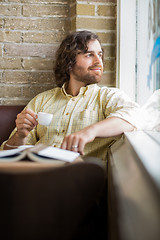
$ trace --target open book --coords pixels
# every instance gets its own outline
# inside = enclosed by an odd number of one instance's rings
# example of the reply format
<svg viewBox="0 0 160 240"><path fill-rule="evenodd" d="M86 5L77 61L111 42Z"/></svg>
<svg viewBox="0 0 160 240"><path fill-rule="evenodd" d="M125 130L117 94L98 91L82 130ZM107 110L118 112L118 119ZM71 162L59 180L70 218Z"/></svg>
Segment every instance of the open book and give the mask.
<svg viewBox="0 0 160 240"><path fill-rule="evenodd" d="M11 162L23 160L27 160L34 161L38 162L51 163L56 160L66 162L72 162L80 155L79 153L67 150L60 149L55 147L43 145L44 144L38 144L34 146L21 146L15 149L7 150L0 151L0 162Z"/></svg>

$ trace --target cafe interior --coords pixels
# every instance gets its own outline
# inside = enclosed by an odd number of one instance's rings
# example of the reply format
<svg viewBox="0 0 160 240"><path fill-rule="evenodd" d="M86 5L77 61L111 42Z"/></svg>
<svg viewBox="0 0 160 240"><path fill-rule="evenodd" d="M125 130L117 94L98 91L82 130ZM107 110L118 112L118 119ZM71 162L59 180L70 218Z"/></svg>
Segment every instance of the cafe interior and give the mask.
<svg viewBox="0 0 160 240"><path fill-rule="evenodd" d="M27 33L32 34L32 39L35 35L39 52L43 50L49 31L45 29L45 35L42 35L41 27L37 30L29 30L25 27L19 30L15 27L22 14L17 12L12 19L5 7L17 9L23 8L25 16L22 18L30 24L30 20L35 21L40 19L40 12L47 21L53 18L45 16L44 9L53 5L52 16L56 15L57 7L66 8L70 6L71 13L76 6L78 19L85 18L85 27L80 25L77 29L86 29L90 20L96 19L98 10L93 18L91 12L93 8L100 9L114 9L114 17L110 15L104 17L105 20L116 20L115 30L106 30L104 34L114 33L116 37L113 44L102 41L105 49L109 48L116 51L105 61L115 60L115 70L105 70L104 76L108 82L103 79L102 84L122 89L134 100L141 105L140 130L131 132L126 132L114 144L110 146L107 155L107 165L97 158L93 157L88 157L66 164L57 161L53 164L47 164L37 163L27 160L16 162L8 162L0 161L0 239L23 240L83 240L160 240L160 234L160 0L124 0L92 1L44 1L8 1L1 1L0 19L1 33L18 35L20 31L24 39ZM34 74L51 74L47 67L53 59L49 54L46 60L45 55L40 57L30 55L22 56L20 52L12 59L6 55L9 51L10 44L15 47L28 45L24 42L18 42L15 37L12 41L3 38L0 42L0 47L6 46L6 50L0 57L2 61L11 61L9 70L5 68L4 64L0 64L1 89L0 94L0 145L7 139L14 128L17 114L21 112L27 103L36 93L34 82ZM33 81L33 84L14 80L20 75L21 80L25 69L28 75L27 81ZM38 91L51 88L50 81L48 85L37 85ZM15 59L20 59L23 68L13 67ZM102 37L102 30L89 28L91 30L98 32ZM17 92L18 85L24 88L20 90L20 96ZM10 20L8 27L1 23ZM55 42L47 45L46 50L48 46L53 48ZM63 35L73 29L63 30ZM5 80L8 76L12 76L13 80ZM34 69L38 61L39 69ZM25 88L29 89L26 95L21 92L25 93ZM27 16L27 9L32 6ZM112 83L109 79L115 76ZM60 34L54 30L52 34ZM29 66L29 59L32 65L34 66ZM89 10L85 10L89 7L93 7ZM103 18L101 14L98 20ZM7 94L7 88L11 95Z"/></svg>

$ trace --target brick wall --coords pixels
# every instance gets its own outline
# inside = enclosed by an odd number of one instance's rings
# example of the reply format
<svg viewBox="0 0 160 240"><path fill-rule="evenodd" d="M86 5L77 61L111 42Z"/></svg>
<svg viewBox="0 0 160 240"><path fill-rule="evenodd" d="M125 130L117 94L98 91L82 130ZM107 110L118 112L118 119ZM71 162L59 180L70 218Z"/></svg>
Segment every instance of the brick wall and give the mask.
<svg viewBox="0 0 160 240"><path fill-rule="evenodd" d="M93 1L59 0L54 1L52 0L10 0L6 1L1 0L0 3L0 104L10 105L17 104L25 104L38 93L51 88L55 86L54 82L53 69L56 50L63 37L71 31L86 29L94 31L100 36L105 52L105 69L103 78L101 83L110 86L115 86L115 61L116 57L115 53L116 43L116 0L91 0Z"/></svg>

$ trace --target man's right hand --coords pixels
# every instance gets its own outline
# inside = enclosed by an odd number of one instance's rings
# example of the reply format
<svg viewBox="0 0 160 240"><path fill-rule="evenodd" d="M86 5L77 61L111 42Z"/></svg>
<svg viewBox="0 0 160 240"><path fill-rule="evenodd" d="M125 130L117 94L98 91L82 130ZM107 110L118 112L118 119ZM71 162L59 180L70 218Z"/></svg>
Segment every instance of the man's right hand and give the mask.
<svg viewBox="0 0 160 240"><path fill-rule="evenodd" d="M31 110L30 109L26 109L24 110L20 113L17 115L16 124L17 131L16 135L20 138L24 138L28 136L29 132L38 124L37 119L37 114Z"/></svg>

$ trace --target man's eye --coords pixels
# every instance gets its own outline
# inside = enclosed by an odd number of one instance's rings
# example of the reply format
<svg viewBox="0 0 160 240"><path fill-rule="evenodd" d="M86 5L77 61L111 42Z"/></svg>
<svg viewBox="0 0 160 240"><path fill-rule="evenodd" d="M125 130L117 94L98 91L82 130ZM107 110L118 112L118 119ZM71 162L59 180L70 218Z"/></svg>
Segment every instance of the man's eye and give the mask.
<svg viewBox="0 0 160 240"><path fill-rule="evenodd" d="M85 56L88 57L90 57L94 54L89 53Z"/></svg>

